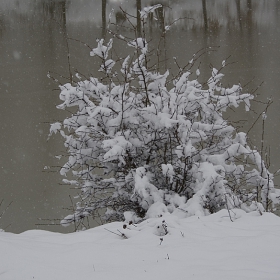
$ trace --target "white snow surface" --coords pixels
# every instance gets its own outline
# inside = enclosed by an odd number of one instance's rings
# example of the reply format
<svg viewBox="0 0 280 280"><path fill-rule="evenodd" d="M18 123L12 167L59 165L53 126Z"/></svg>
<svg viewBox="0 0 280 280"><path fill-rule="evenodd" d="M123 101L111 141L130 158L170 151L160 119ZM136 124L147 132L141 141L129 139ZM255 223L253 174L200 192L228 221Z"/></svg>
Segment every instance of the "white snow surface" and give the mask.
<svg viewBox="0 0 280 280"><path fill-rule="evenodd" d="M104 225L85 231L68 234L53 233L48 231L32 230L19 234L0 232L0 280L36 279L45 280L84 280L88 279L107 280L111 279L156 280L184 279L203 280L261 280L280 280L280 218L274 214L254 212L246 213L242 210L231 210L232 222L227 211L223 210L218 213L202 217L197 216L181 219L177 216L166 213L159 217L148 219L139 224L131 225L119 222ZM168 232L165 236L164 224ZM122 232L127 238L120 237ZM125 230L122 225L126 225Z"/></svg>

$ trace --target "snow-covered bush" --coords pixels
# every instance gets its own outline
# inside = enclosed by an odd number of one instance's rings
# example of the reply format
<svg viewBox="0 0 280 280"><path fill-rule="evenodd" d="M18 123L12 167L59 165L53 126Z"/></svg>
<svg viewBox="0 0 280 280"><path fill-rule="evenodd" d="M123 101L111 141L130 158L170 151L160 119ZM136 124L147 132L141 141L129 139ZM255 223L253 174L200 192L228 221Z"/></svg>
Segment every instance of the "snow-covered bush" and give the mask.
<svg viewBox="0 0 280 280"><path fill-rule="evenodd" d="M267 210L269 206L279 202L279 192L274 188L273 176L267 169L258 151L249 147L245 133L237 131L223 116L228 108L243 106L248 112L253 95L243 92L240 84L229 87L222 86L224 60L219 70L214 68L210 77L205 83L199 82L199 70L195 71L196 77L192 79L192 71L179 69L178 74L170 78L169 71L159 73L148 66L148 44L145 37L128 41L125 37L117 36L134 49L134 56L128 56L116 63L112 54L113 38L106 42L102 39L97 42L97 47L89 54L102 60L99 71L105 75L102 79L92 77L87 80L80 79L77 83L60 86L60 99L64 102L57 108L62 109L74 107L75 112L61 123L51 124L51 134L59 131L64 138L69 158L59 172L65 177L70 171L71 177L62 181L76 187L79 193L75 211L64 219L61 223L67 225L73 222L81 222L84 218L92 215L97 211L103 209L102 219L108 221L128 219L134 221L158 215L167 212L182 216L203 215L216 212L223 208L230 209L238 207L247 211L256 210L262 211ZM156 8L150 7L140 12L143 23L149 12ZM196 62L195 54L189 64L189 70Z"/></svg>

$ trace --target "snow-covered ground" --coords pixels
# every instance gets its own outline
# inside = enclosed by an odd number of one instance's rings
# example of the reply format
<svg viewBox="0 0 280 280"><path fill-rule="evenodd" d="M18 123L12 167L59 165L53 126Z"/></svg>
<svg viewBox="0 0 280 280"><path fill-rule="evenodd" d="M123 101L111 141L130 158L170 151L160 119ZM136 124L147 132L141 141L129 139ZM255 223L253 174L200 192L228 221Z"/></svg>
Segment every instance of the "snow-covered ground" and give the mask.
<svg viewBox="0 0 280 280"><path fill-rule="evenodd" d="M205 217L194 216L186 219L180 219L170 214L147 220L137 225L131 225L123 223L112 223L81 232L69 234L63 234L37 230L33 230L18 234L0 232L0 280L26 280L30 279L51 280L85 280L89 279L106 280L114 279L153 280L193 279L198 280L259 280L280 280L280 218L270 213L265 213L261 216L257 211L247 214L241 210L234 210L231 214L233 223L230 219L227 211L223 210L215 214ZM161 224L167 225L168 235L161 236L165 231Z"/></svg>

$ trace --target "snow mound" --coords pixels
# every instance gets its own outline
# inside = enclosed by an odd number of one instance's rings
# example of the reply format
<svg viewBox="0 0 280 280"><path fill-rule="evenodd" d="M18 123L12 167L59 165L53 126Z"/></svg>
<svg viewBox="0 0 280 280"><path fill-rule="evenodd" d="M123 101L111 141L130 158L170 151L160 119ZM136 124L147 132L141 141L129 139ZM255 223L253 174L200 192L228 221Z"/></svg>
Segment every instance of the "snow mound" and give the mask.
<svg viewBox="0 0 280 280"><path fill-rule="evenodd" d="M280 244L280 218L270 213L262 213L256 212L246 213L241 210L234 210L230 212L231 220L226 209L215 214L207 216L193 216L189 218L181 219L164 211L157 217L150 218L138 224L134 224L128 221L123 223L115 222L84 231L70 234L60 234L37 230L33 230L18 234L0 232L0 280L29 279L38 279L43 280L56 279L63 280L92 279L104 280L113 279L142 279L155 279L168 280L172 279L219 280L234 280L238 279L247 280L273 280L280 280L280 256L279 252Z"/></svg>

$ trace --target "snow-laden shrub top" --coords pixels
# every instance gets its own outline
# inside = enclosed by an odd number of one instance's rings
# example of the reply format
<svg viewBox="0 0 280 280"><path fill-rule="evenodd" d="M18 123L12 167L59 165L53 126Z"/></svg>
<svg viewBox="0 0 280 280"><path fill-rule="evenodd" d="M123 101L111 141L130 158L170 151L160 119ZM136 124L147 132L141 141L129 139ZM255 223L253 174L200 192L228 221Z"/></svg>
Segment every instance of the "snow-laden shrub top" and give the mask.
<svg viewBox="0 0 280 280"><path fill-rule="evenodd" d="M137 38L132 41L127 41L127 45L135 49L136 58L126 57L119 66L112 58L111 51L113 43L112 39L106 44L103 39L97 42L97 48L92 50L91 55L102 59L99 71L104 73L105 78L101 80L92 77L88 80L81 80L75 84L66 84L60 87L62 104L56 107L63 109L73 106L78 110L61 123L51 124L51 134L59 131L64 138L69 157L59 172L65 177L70 171L75 180L62 180L77 187L78 193L78 202L74 213L69 215L62 221L63 225L79 221L101 209L107 209L102 218L106 221L124 220L124 215L134 221L150 217L157 213L169 212L180 216L205 215L215 212L223 208L231 209L237 207L247 211L268 209L269 205L279 202L279 191L274 188L273 177L267 169L258 151L250 148L244 132L239 132L223 118L223 113L230 107L244 106L247 112L250 108L251 94L242 92L241 84L226 88L222 86L224 60L220 70L213 68L205 87L196 78L192 80L190 71L184 72L180 70L175 79L171 79L168 71L162 74L149 69L147 65L148 44L145 38ZM146 9L141 15L145 19ZM196 74L201 74L197 69Z"/></svg>

